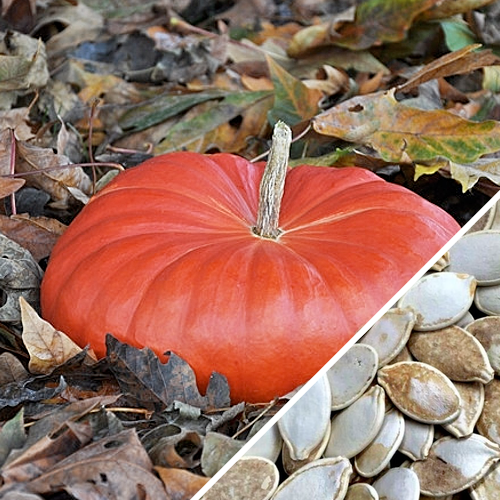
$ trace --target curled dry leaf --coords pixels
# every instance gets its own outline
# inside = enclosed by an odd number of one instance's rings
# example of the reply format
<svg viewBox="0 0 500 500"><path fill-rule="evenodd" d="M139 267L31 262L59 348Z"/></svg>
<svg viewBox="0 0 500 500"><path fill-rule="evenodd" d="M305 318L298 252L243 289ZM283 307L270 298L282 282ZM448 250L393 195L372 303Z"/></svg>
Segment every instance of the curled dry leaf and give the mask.
<svg viewBox="0 0 500 500"><path fill-rule="evenodd" d="M66 156L56 154L49 148L45 148L37 147L22 141L17 142L17 153L16 172L39 172L38 174L27 177L28 183L37 187L49 193L54 201L51 203L51 207L63 209L67 208L71 203L72 198L77 196L79 200L86 199L91 193L92 187L92 183L81 167L72 166L62 169L54 169L52 168L71 164L70 160Z"/></svg>
<svg viewBox="0 0 500 500"><path fill-rule="evenodd" d="M39 266L34 260L30 252L0 233L0 290L4 293L5 302L0 308L0 321L16 323L20 321L21 317L19 306L19 298L23 297L30 303L38 307L39 299L39 288L43 273Z"/></svg>
<svg viewBox="0 0 500 500"><path fill-rule="evenodd" d="M46 321L40 318L34 309L30 306L26 300L21 297L19 302L21 310L23 327L23 340L30 355L29 369L33 373L41 373L45 374L50 373L56 368L80 352L81 348L77 345L63 333L55 329Z"/></svg>

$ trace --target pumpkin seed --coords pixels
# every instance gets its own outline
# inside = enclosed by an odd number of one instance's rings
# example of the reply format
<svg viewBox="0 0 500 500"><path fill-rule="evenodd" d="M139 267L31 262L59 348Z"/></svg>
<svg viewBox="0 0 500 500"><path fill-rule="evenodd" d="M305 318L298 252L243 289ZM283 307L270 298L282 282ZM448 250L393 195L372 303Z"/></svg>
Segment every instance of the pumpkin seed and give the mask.
<svg viewBox="0 0 500 500"><path fill-rule="evenodd" d="M444 437L434 442L426 460L415 462L411 465L411 469L417 474L419 480L422 493L431 496L439 496L450 495L462 491L478 482L487 472L491 465L500 459L500 446L477 434L473 434L468 437L460 439L452 437Z"/></svg>
<svg viewBox="0 0 500 500"><path fill-rule="evenodd" d="M492 367L498 376L500 373L500 316L488 316L490 317L481 318L469 324L466 328L482 345L485 349Z"/></svg>
<svg viewBox="0 0 500 500"><path fill-rule="evenodd" d="M380 498L386 500L399 500L403 499L408 500L418 500L420 495L420 488L418 479L415 473L410 469L401 467L397 467L391 469L380 478L375 481L372 485L377 492Z"/></svg>
<svg viewBox="0 0 500 500"><path fill-rule="evenodd" d="M465 315L456 322L455 325L460 327L466 329L467 326L474 321L474 317L472 315L470 311L468 311Z"/></svg>
<svg viewBox="0 0 500 500"><path fill-rule="evenodd" d="M415 330L428 331L447 327L453 324L466 314L473 301L476 284L475 278L469 275L460 274L449 272L441 272L427 275L421 278L398 302L398 307L403 308L411 307L416 314Z"/></svg>
<svg viewBox="0 0 500 500"><path fill-rule="evenodd" d="M326 376L321 376L314 384L278 422L279 431L286 445L289 449L291 460L302 460L307 459L310 453L321 443L330 424L331 393L329 384Z"/></svg>
<svg viewBox="0 0 500 500"><path fill-rule="evenodd" d="M448 431L457 438L465 437L471 435L482 411L484 403L484 386L481 382L469 383L463 383L457 382L454 384L459 393L461 401L460 412L458 416L453 422L443 425L444 429Z"/></svg>
<svg viewBox="0 0 500 500"><path fill-rule="evenodd" d="M478 309L488 315L493 316L500 316L500 285L494 285L496 286L479 287L477 288L474 299L474 303Z"/></svg>
<svg viewBox="0 0 500 500"><path fill-rule="evenodd" d="M302 460L295 460L291 458L290 453L290 449L284 442L282 448L282 460L283 468L288 475L290 475L305 465L320 458L323 454L328 443L330 432L331 424L329 420L328 424L328 428L323 437L323 439L314 450L312 450L306 458Z"/></svg>
<svg viewBox="0 0 500 500"><path fill-rule="evenodd" d="M447 252L442 256L431 266L431 270L434 271L442 271L449 266L450 261L448 252Z"/></svg>
<svg viewBox="0 0 500 500"><path fill-rule="evenodd" d="M378 382L385 389L387 394L395 406L406 415L420 422L431 424L440 424L449 422L456 418L460 410L460 398L458 392L451 381L441 372L435 368L424 363L411 362L401 362L381 368L378 372Z"/></svg>
<svg viewBox="0 0 500 500"><path fill-rule="evenodd" d="M390 364L395 364L402 361L415 361L406 345L403 348L393 360L391 360Z"/></svg>
<svg viewBox="0 0 500 500"><path fill-rule="evenodd" d="M439 370L452 380L460 382L469 382L476 381L487 383L493 378L494 372L490 364L487 353L479 341L472 334L457 326L453 325L446 328L434 331L422 333L416 332L409 338L408 346L413 356L418 360L433 366Z"/></svg>
<svg viewBox="0 0 500 500"><path fill-rule="evenodd" d="M379 432L372 442L359 454L355 457L355 467L358 473L364 477L373 477L380 473L389 463L400 445L404 435L404 427L405 421L403 416L395 407L385 413L385 415L382 426Z"/></svg>
<svg viewBox="0 0 500 500"><path fill-rule="evenodd" d="M409 338L416 320L415 312L408 308L396 308L388 311L374 324L361 340L362 344L370 345L375 349L378 355L379 363L379 368L385 365L395 358L405 345Z"/></svg>
<svg viewBox="0 0 500 500"><path fill-rule="evenodd" d="M403 438L399 448L399 451L414 460L423 460L427 457L434 439L434 426L416 421L408 417L405 421L405 430Z"/></svg>
<svg viewBox="0 0 500 500"><path fill-rule="evenodd" d="M500 259L491 258L500 254L500 231L485 230L471 233L465 235L455 243L449 252L450 256L450 264L448 268L450 272L462 273L474 276L477 281L478 285L493 285L500 284Z"/></svg>
<svg viewBox="0 0 500 500"><path fill-rule="evenodd" d="M259 457L243 457L233 465L226 474L208 490L203 497L203 500L234 500L236 497L239 500L269 500L272 496L278 486L279 478L279 473L275 464L271 461L267 459Z"/></svg>
<svg viewBox="0 0 500 500"><path fill-rule="evenodd" d="M477 423L477 428L480 434L500 445L500 379L495 379L485 386L484 403L483 409Z"/></svg>
<svg viewBox="0 0 500 500"><path fill-rule="evenodd" d="M252 456L266 458L274 462L277 460L282 449L283 441L277 425L275 424L268 429L245 453L246 456ZM260 427L256 424L252 429L260 430ZM252 433L249 434L248 440L252 438Z"/></svg>
<svg viewBox="0 0 500 500"><path fill-rule="evenodd" d="M287 478L278 488L272 498L272 500L292 500L310 498L317 500L342 500L346 494L352 469L350 462L346 458L340 457L336 457L317 460L306 465Z"/></svg>
<svg viewBox="0 0 500 500"><path fill-rule="evenodd" d="M345 500L379 500L379 496L376 490L371 485L364 483L352 484L354 485L349 486Z"/></svg>
<svg viewBox="0 0 500 500"><path fill-rule="evenodd" d="M378 363L378 358L377 353L373 347L362 344L355 344L326 373L331 388L332 410L340 410L351 404L363 394L370 385L376 375Z"/></svg>
<svg viewBox="0 0 500 500"><path fill-rule="evenodd" d="M471 488L469 493L472 500L500 500L500 461L492 467L484 477L473 486Z"/></svg>
<svg viewBox="0 0 500 500"><path fill-rule="evenodd" d="M325 457L343 456L347 458L352 458L368 446L378 433L383 423L385 408L385 395L384 391L380 386L376 385L368 391L351 405L345 409L341 411L333 418L329 442L325 451Z"/></svg>

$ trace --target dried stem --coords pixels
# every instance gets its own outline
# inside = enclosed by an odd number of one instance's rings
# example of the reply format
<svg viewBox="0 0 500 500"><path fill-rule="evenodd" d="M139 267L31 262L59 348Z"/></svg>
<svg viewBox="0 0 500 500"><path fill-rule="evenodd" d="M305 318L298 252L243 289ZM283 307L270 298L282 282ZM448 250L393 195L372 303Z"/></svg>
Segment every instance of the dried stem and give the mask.
<svg viewBox="0 0 500 500"><path fill-rule="evenodd" d="M263 175L260 186L259 197L259 203L256 226L253 229L254 233L262 238L277 239L281 233L279 226L279 218L281 202L283 196L285 180L288 165L288 161L291 142L291 130L285 123L280 121L276 124L274 128L271 147L268 160Z"/></svg>

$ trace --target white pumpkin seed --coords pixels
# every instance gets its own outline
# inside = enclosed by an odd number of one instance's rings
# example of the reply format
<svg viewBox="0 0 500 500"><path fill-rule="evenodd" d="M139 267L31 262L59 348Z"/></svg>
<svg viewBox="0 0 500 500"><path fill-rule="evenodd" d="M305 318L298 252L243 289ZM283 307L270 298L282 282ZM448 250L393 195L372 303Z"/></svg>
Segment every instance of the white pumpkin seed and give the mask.
<svg viewBox="0 0 500 500"><path fill-rule="evenodd" d="M500 446L477 434L473 434L468 437L460 439L452 437L444 437L434 442L426 460L412 463L411 468L418 476L422 493L431 496L439 496L450 495L462 491L478 482L488 471L492 464L500 459Z"/></svg>
<svg viewBox="0 0 500 500"><path fill-rule="evenodd" d="M500 284L500 259L496 258L500 253L500 231L487 230L466 234L453 245L449 252L450 256L450 264L447 271L468 274L476 278L478 285L493 285Z"/></svg>
<svg viewBox="0 0 500 500"><path fill-rule="evenodd" d="M350 462L346 458L340 457L320 459L305 466L287 478L278 488L272 498L272 500L294 500L310 498L317 500L343 500L346 494L352 469Z"/></svg>
<svg viewBox="0 0 500 500"><path fill-rule="evenodd" d="M467 329L467 326L473 322L474 318L470 311L469 310L466 314L455 323L456 326Z"/></svg>
<svg viewBox="0 0 500 500"><path fill-rule="evenodd" d="M494 285L496 286L479 287L477 288L474 299L474 303L478 309L488 315L493 316L500 316L500 285Z"/></svg>
<svg viewBox="0 0 500 500"><path fill-rule="evenodd" d="M473 486L472 486L469 493L472 500L500 500L500 462L497 462L484 477Z"/></svg>
<svg viewBox="0 0 500 500"><path fill-rule="evenodd" d="M500 316L490 316L476 320L468 325L466 328L482 345L486 351L491 365L497 375L500 375Z"/></svg>
<svg viewBox="0 0 500 500"><path fill-rule="evenodd" d="M393 360L391 360L390 364L394 364L403 361L415 361L406 345L403 348Z"/></svg>
<svg viewBox="0 0 500 500"><path fill-rule="evenodd" d="M401 467L397 467L391 469L381 477L375 481L372 485L377 492L380 499L389 500L418 500L420 495L419 481L416 475L411 469Z"/></svg>
<svg viewBox="0 0 500 500"><path fill-rule="evenodd" d="M430 269L433 271L442 271L447 267L449 266L449 261L450 263L449 257L449 253L447 252L442 256L432 265Z"/></svg>
<svg viewBox="0 0 500 500"><path fill-rule="evenodd" d="M245 453L246 456L252 456L266 458L274 462L277 460L281 451L283 443L277 424L275 424L268 429ZM252 429L260 430L260 425L255 424ZM249 434L248 440L253 437L252 433Z"/></svg>
<svg viewBox="0 0 500 500"><path fill-rule="evenodd" d="M326 373L331 388L332 410L339 410L351 404L363 394L370 385L376 375L378 363L378 357L374 348L370 346L362 344L354 344Z"/></svg>
<svg viewBox="0 0 500 500"><path fill-rule="evenodd" d="M395 407L384 414L385 415L382 426L379 432L372 442L359 454L355 457L355 467L358 473L364 477L373 477L380 473L389 463L396 452L403 438L405 421L403 415Z"/></svg>
<svg viewBox="0 0 500 500"><path fill-rule="evenodd" d="M292 408L284 414L278 422L279 431L284 441L289 448L290 456L293 460L305 460L309 455L322 441L329 426L331 402L331 396L330 387L326 376L321 376L307 392L296 402Z"/></svg>
<svg viewBox="0 0 500 500"><path fill-rule="evenodd" d="M403 308L411 307L416 314L416 322L414 329L420 331L429 331L444 328L454 323L466 314L473 301L476 281L473 276L448 272L442 272L424 276L399 300L398 307Z"/></svg>
<svg viewBox="0 0 500 500"><path fill-rule="evenodd" d="M364 483L352 484L354 485L349 486L345 500L379 500L379 496L376 490L371 485Z"/></svg>
<svg viewBox="0 0 500 500"><path fill-rule="evenodd" d="M409 339L408 346L413 356L418 360L433 366L439 370L452 380L460 382L471 382L476 381L487 383L493 378L494 373L485 350L479 341L467 331L455 325L431 332L414 332Z"/></svg>
<svg viewBox="0 0 500 500"><path fill-rule="evenodd" d="M395 358L405 345L410 335L416 320L415 312L408 308L403 309L399 308L391 309L382 316L362 338L360 342L371 346L377 351L379 362L379 368L385 365Z"/></svg>
<svg viewBox="0 0 500 500"><path fill-rule="evenodd" d="M480 434L500 445L500 379L495 379L485 386L484 405L481 414L477 423L477 428Z"/></svg>
<svg viewBox="0 0 500 500"><path fill-rule="evenodd" d="M328 428L324 435L323 439L314 450L312 450L306 458L302 460L295 460L291 458L290 453L290 449L284 442L282 448L282 462L283 468L288 475L290 475L305 465L322 457L329 440L331 423L329 420L328 424Z"/></svg>
<svg viewBox="0 0 500 500"><path fill-rule="evenodd" d="M429 452L434 439L434 426L429 424L425 424L416 421L410 418L405 418L405 430L403 438L399 448L399 451L413 460L422 460L426 458Z"/></svg>
<svg viewBox="0 0 500 500"><path fill-rule="evenodd" d="M325 457L343 456L349 459L353 457L366 448L375 437L379 431L383 423L385 408L385 395L384 391L380 386L376 385L368 391L351 405L334 416L332 424L329 442L325 451Z"/></svg>
<svg viewBox="0 0 500 500"><path fill-rule="evenodd" d="M477 421L483 409L485 393L483 384L479 382L469 383L465 383L455 382L455 386L459 393L461 401L460 412L457 418L452 422L443 425L444 429L451 433L455 437L459 438L468 436L472 434Z"/></svg>
<svg viewBox="0 0 500 500"><path fill-rule="evenodd" d="M460 410L460 398L458 392L451 381L441 372L430 365L418 362L401 362L396 364L385 366L378 371L378 382L384 389L395 406L406 415L420 422L431 424L438 424L447 423L457 417Z"/></svg>
<svg viewBox="0 0 500 500"><path fill-rule="evenodd" d="M203 497L203 500L246 500L269 500L277 489L279 480L279 472L275 464L269 460L259 457L243 457L234 464L225 475L208 490Z"/></svg>

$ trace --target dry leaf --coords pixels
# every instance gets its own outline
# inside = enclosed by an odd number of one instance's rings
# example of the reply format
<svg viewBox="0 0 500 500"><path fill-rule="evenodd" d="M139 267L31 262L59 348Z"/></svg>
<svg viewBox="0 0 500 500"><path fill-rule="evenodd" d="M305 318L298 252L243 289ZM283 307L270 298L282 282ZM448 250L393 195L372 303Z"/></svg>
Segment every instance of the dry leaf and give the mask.
<svg viewBox="0 0 500 500"><path fill-rule="evenodd" d="M209 478L197 475L185 470L172 468L161 467L157 466L155 469L164 484L169 499L174 500L188 500L209 481Z"/></svg>
<svg viewBox="0 0 500 500"><path fill-rule="evenodd" d="M30 217L29 214L17 214L9 217L4 215L0 215L0 231L14 241L28 250L37 262L44 258L49 256L53 247L66 228L66 226L57 220L41 216L36 216Z"/></svg>
<svg viewBox="0 0 500 500"><path fill-rule="evenodd" d="M315 131L323 135L332 136L352 142L356 142L373 147L385 161L429 161L441 156L458 163L469 163L475 161L482 155L500 150L500 123L495 121L475 122L463 119L445 110L424 110L410 107L395 100L393 89L386 92L354 97L324 112L312 119L312 125Z"/></svg>
<svg viewBox="0 0 500 500"><path fill-rule="evenodd" d="M0 386L4 386L9 383L14 382L18 382L27 379L29 375L23 364L19 360L16 356L8 352L5 352L0 355Z"/></svg>
<svg viewBox="0 0 500 500"><path fill-rule="evenodd" d="M2 133L6 129L10 129L14 130L15 136L18 140L28 140L33 138L34 136L29 125L29 108L22 107L3 111L0 111L0 117L1 129Z"/></svg>
<svg viewBox="0 0 500 500"><path fill-rule="evenodd" d="M17 142L17 155L16 172L40 172L38 174L27 177L29 183L49 193L54 201L51 205L51 207L64 209L68 207L75 194L80 193L79 197L84 199L91 194L92 186L92 182L81 167L70 167L62 169L57 169L57 167L71 164L70 160L65 155L57 155L49 148L43 148L37 147L22 141Z"/></svg>
<svg viewBox="0 0 500 500"><path fill-rule="evenodd" d="M406 92L427 81L452 75L468 73L477 69L500 63L500 58L491 52L491 50L485 50L478 52L474 50L480 47L480 43L474 45L470 45L454 52L448 53L426 65L402 85L398 86L397 90Z"/></svg>
<svg viewBox="0 0 500 500"><path fill-rule="evenodd" d="M5 236L0 231L0 288L4 300L0 308L0 321L12 323L17 323L21 320L21 315L19 307L19 298L23 297L30 303L38 307L39 299L39 292L40 284L43 274L42 270L34 260L30 252Z"/></svg>
<svg viewBox="0 0 500 500"><path fill-rule="evenodd" d="M1 199L14 193L20 189L24 185L26 181L23 179L18 178L14 178L0 177L0 199Z"/></svg>
<svg viewBox="0 0 500 500"><path fill-rule="evenodd" d="M21 310L23 328L22 339L30 355L29 370L33 373L39 373L46 374L51 373L54 369L70 359L83 350L63 333L57 330L45 320L41 319L33 308L21 297L19 301Z"/></svg>

